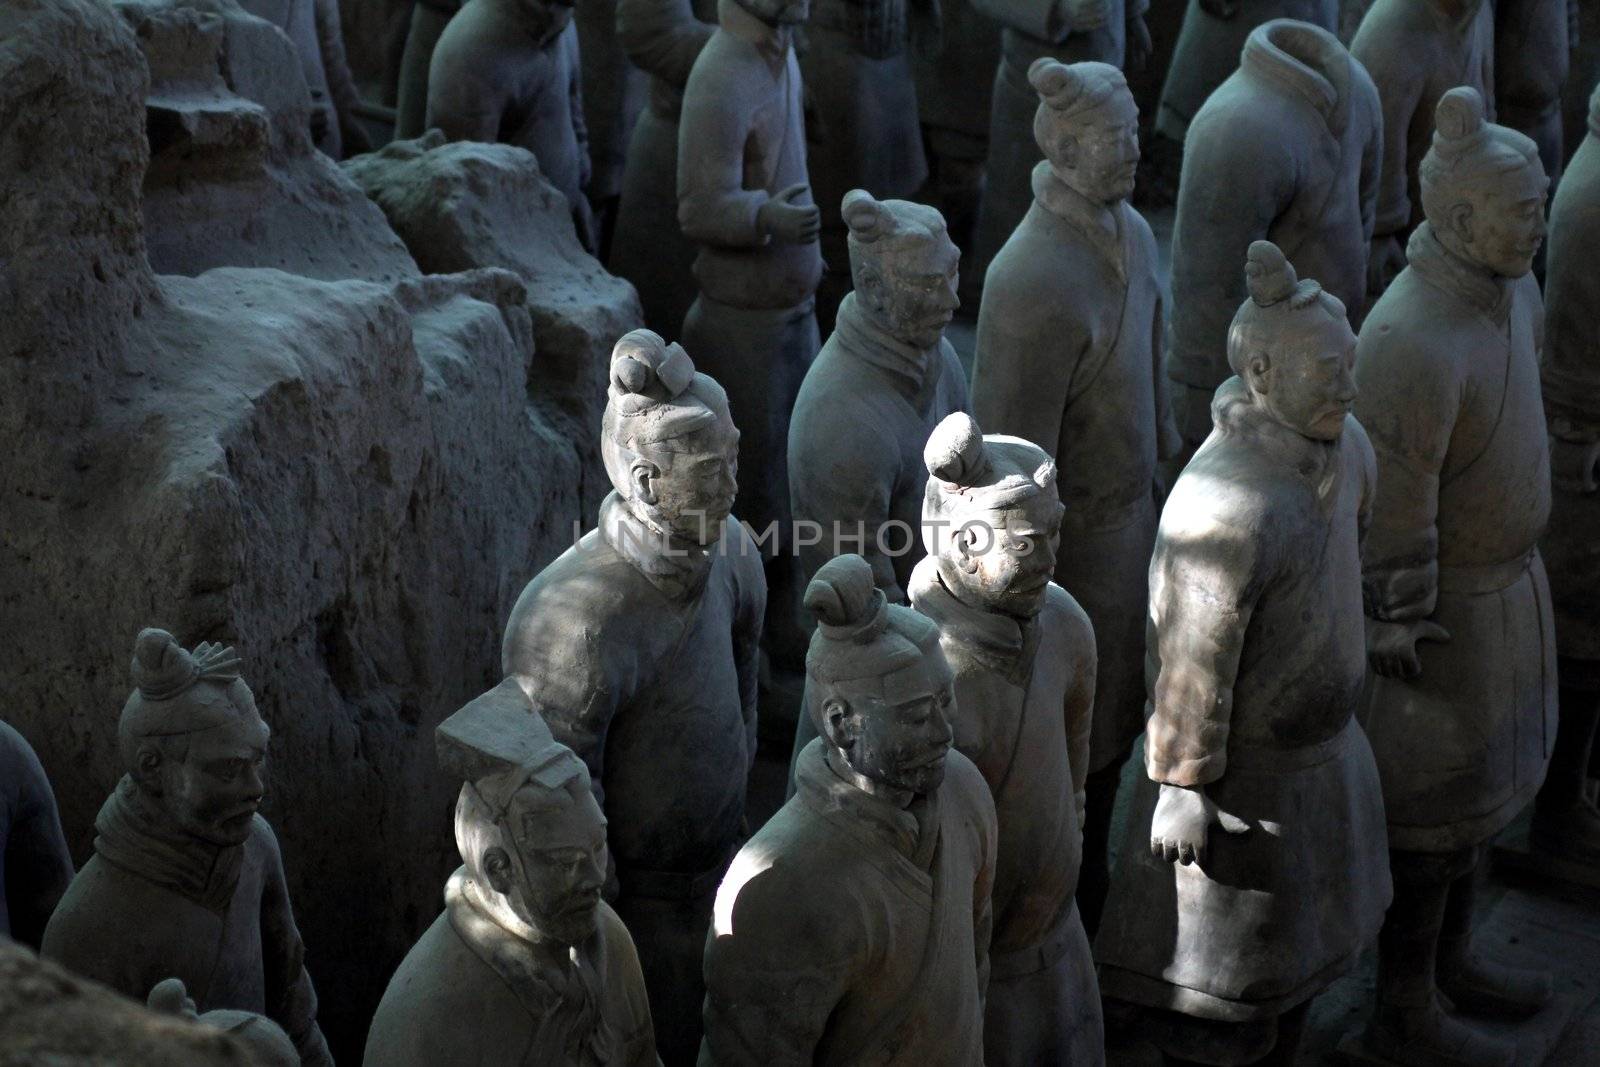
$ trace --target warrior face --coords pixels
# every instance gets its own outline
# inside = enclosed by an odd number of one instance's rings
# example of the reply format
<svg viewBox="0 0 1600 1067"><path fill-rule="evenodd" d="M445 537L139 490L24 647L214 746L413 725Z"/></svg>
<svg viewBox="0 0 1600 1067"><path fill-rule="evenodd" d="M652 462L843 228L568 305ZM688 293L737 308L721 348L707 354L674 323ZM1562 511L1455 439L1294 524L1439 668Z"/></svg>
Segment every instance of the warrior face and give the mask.
<svg viewBox="0 0 1600 1067"><path fill-rule="evenodd" d="M1545 211L1548 182L1536 157L1526 165L1470 184L1460 202L1450 207L1445 228L1450 236L1441 238L1463 257L1502 277L1517 278L1528 273L1546 234Z"/></svg>
<svg viewBox="0 0 1600 1067"><path fill-rule="evenodd" d="M1294 336L1271 348L1270 356L1254 358L1244 374L1258 402L1279 422L1306 437L1327 442L1339 439L1357 392L1353 376L1357 338L1342 315L1303 313L1295 325Z"/></svg>
<svg viewBox="0 0 1600 1067"><path fill-rule="evenodd" d="M261 720L248 688L237 681L218 697L232 702L238 714L223 724L184 735L146 738L139 745L135 778L183 832L219 848L243 844L250 835L252 823L264 797L269 727ZM201 686L185 696L197 696L204 688L221 688Z"/></svg>
<svg viewBox="0 0 1600 1067"><path fill-rule="evenodd" d="M944 556L950 565L942 572L962 586L962 598L1015 618L1028 619L1042 611L1055 568L1063 508L1053 490L1037 492L1010 508L984 513L981 520L965 523L947 535Z"/></svg>
<svg viewBox="0 0 1600 1067"><path fill-rule="evenodd" d="M627 495L645 509L646 516L673 535L699 545L715 544L732 509L737 486L739 432L725 416L712 426L664 443L664 447L643 452L634 459L630 468L632 482Z"/></svg>
<svg viewBox="0 0 1600 1067"><path fill-rule="evenodd" d="M865 778L889 788L920 795L931 793L943 782L945 762L954 738L951 722L954 711L953 674L941 651L933 646L914 664L887 677L883 696L865 696L854 699L834 694L823 705L823 726L829 742L842 751L852 770Z"/></svg>
<svg viewBox="0 0 1600 1067"><path fill-rule="evenodd" d="M932 232L898 235L879 248L861 252L862 266L858 272L857 291L865 309L889 334L921 350L937 345L960 303L957 293L960 253L942 227Z"/></svg>
<svg viewBox="0 0 1600 1067"><path fill-rule="evenodd" d="M1081 118L1057 120L1064 126L1051 148L1050 158L1052 169L1062 181L1092 202L1110 206L1126 199L1133 192L1140 151L1138 136L1138 112L1131 93L1124 88L1112 96L1105 106L1097 108Z"/></svg>
<svg viewBox="0 0 1600 1067"><path fill-rule="evenodd" d="M491 888L504 896L519 919L552 941L568 946L580 944L595 932L607 864L606 820L588 788L561 792L564 802L553 808L550 794L522 789L513 800L502 827L502 839L512 847L489 849L482 863Z"/></svg>

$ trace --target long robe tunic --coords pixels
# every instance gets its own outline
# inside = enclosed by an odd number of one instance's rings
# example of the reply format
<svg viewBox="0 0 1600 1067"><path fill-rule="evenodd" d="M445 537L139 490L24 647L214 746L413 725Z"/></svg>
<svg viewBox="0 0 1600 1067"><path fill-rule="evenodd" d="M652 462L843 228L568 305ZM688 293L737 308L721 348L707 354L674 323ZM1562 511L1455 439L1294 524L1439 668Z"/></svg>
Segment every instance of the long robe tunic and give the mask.
<svg viewBox="0 0 1600 1067"><path fill-rule="evenodd" d="M638 958L626 929L612 908L601 901L596 932L573 952L571 969L563 972L540 961L531 943L478 908L465 890L467 875L463 868L453 875L446 889L447 906L403 960L384 993L373 1020L364 1056L367 1067L433 1067L454 1063L490 1067L658 1067L648 1002Z"/></svg>
<svg viewBox="0 0 1600 1067"><path fill-rule="evenodd" d="M1158 133L1180 144L1184 143L1190 123L1213 92L1238 68L1241 50L1252 30L1273 19L1286 18L1311 23L1331 32L1338 30L1340 4L1335 0L1239 0L1228 19L1208 13L1198 0L1189 0L1161 94L1153 129Z"/></svg>
<svg viewBox="0 0 1600 1067"><path fill-rule="evenodd" d="M1490 119L1494 118L1494 17L1489 0L1374 0L1351 44L1351 53L1363 65L1378 89L1383 111L1382 174L1374 233L1378 236L1394 236L1402 241L1424 219L1418 168L1432 141L1436 103L1446 91L1462 85L1480 90Z"/></svg>
<svg viewBox="0 0 1600 1067"><path fill-rule="evenodd" d="M721 539L704 554L684 547L669 556L647 551L656 543L613 493L602 506L600 524L528 583L510 615L503 647L503 670L517 679L556 737L583 759L609 824L608 841L620 890L615 906L632 933L643 965L664 1059L697 1043L701 995L700 959L717 881L740 841L747 779L756 744L757 650L766 592L760 557L736 519L728 518Z"/></svg>
<svg viewBox="0 0 1600 1067"><path fill-rule="evenodd" d="M1359 323L1366 296L1369 243L1373 230L1381 155L1382 113L1374 83L1332 35L1309 25L1280 21L1258 27L1245 44L1240 67L1207 101L1195 119L1185 149L1172 248L1172 314L1167 376L1207 401L1180 403L1180 432L1191 450L1210 433L1209 396L1229 376L1226 339L1233 318L1246 295L1243 264L1252 241L1266 239L1278 245L1303 276L1313 278L1344 303L1352 322Z"/></svg>
<svg viewBox="0 0 1600 1067"><path fill-rule="evenodd" d="M919 533L927 471L922 452L932 430L950 413L971 411L965 373L948 338L929 350L919 350L884 331L860 306L854 292L840 305L838 324L802 383L790 428L789 477L792 515L797 522L815 522L821 529L820 543L806 544L795 538L806 581L826 562L842 552L858 552L872 565L876 583L894 603L904 603L911 571L923 554Z"/></svg>
<svg viewBox="0 0 1600 1067"><path fill-rule="evenodd" d="M1537 547L1551 508L1549 448L1538 373L1544 312L1535 278L1499 279L1450 255L1424 222L1409 242L1410 263L1380 300L1359 335L1356 410L1373 439L1378 459L1379 495L1364 555L1365 598L1372 616L1391 621L1433 620L1451 634L1450 642L1423 641L1416 646L1423 672L1415 679L1373 677L1363 718L1381 769L1392 849L1450 853L1485 841L1514 819L1542 782L1556 732L1555 652L1549 588Z"/></svg>
<svg viewBox="0 0 1600 1067"><path fill-rule="evenodd" d="M1588 134L1571 160L1554 197L1547 250L1545 342L1542 371L1545 406L1556 439L1553 501L1549 527L1540 547L1550 575L1562 687L1582 685L1600 692L1600 486L1600 471L1595 466L1600 460L1600 330L1595 311L1600 308L1600 274L1592 257L1600 242L1600 95L1593 97Z"/></svg>
<svg viewBox="0 0 1600 1067"><path fill-rule="evenodd" d="M1382 799L1371 747L1354 718L1367 669L1361 594L1360 533L1376 487L1372 446L1353 417L1337 443L1313 442L1278 424L1254 405L1237 377L1219 389L1214 405L1216 430L1180 476L1165 506L1150 575L1151 710L1145 750L1147 776L1140 781L1095 948L1104 995L1211 1020L1245 1022L1283 1014L1350 970L1378 930L1391 896ZM1210 826L1205 865L1166 863L1150 853L1151 820L1161 784L1204 788L1219 809L1245 821L1243 834Z"/></svg>
<svg viewBox="0 0 1600 1067"><path fill-rule="evenodd" d="M734 511L759 532L788 519L787 437L795 396L819 346L814 294L824 267L817 243L787 244L774 241L757 225L761 205L788 186L808 182L801 74L794 51L774 30L730 0L718 0L719 27L696 60L685 88L679 128L678 217L684 234L700 246L692 269L701 291L684 320L682 342L700 369L722 384L741 435L739 488ZM786 534L780 533L779 547L787 551ZM809 191L798 202L811 203Z"/></svg>
<svg viewBox="0 0 1600 1067"><path fill-rule="evenodd" d="M584 189L589 177L588 135L583 113L577 30L573 23L537 42L530 38L525 27L497 5L508 0L474 0L452 19L440 37L430 64L426 116L426 128L440 128L448 140L512 144L532 151L545 178L568 199L579 239L592 248L593 222Z"/></svg>
<svg viewBox="0 0 1600 1067"><path fill-rule="evenodd" d="M1081 784L1087 772L1095 674L1095 639L1088 617L1068 593L1052 583L1039 616L1024 625L1004 615L969 608L948 591L932 558L917 565L910 588L913 607L939 625L941 646L956 676L955 748L978 766L994 797L1000 836L993 891L993 927L984 1033L985 1067L1034 1067L1041 1064L1098 1064L1104 1060L1103 1028L1093 958L1074 900L1081 857Z"/></svg>
<svg viewBox="0 0 1600 1067"><path fill-rule="evenodd" d="M1001 59L994 75L985 181L973 250L962 267L979 279L1032 204L1031 173L1043 155L1033 135L1033 120L1040 98L1026 78L1032 62L1047 55L1064 63L1097 61L1121 68L1125 54L1127 17L1144 12L1149 0L1106 0L1106 21L1095 29L1079 31L1072 27L1066 0L973 0L973 8L1001 24Z"/></svg>
<svg viewBox="0 0 1600 1067"><path fill-rule="evenodd" d="M816 1063L870 1063L884 1067L979 1064L983 1058L983 1020L997 843L995 807L981 773L957 750L949 753L942 785L906 809L861 790L834 771L820 738L799 755L797 792L740 852L717 894L715 925L706 946L705 1038L700 1055L701 1067L808 1067Z"/></svg>
<svg viewBox="0 0 1600 1067"><path fill-rule="evenodd" d="M1098 651L1090 771L1102 769L1124 755L1144 726L1144 637L1148 565L1157 527L1157 461L1178 453L1160 357L1163 316L1156 243L1144 218L1124 201L1113 210L1118 232L1109 239L1099 227L1094 207L1041 164L1034 171L1035 203L991 266L978 321L972 392L976 419L987 431L1020 436L1055 454L1064 518L1055 579L1084 607L1093 623Z"/></svg>
<svg viewBox="0 0 1600 1067"><path fill-rule="evenodd" d="M317 997L304 964L305 949L293 917L277 839L267 822L257 815L244 845L219 850L166 825L130 778L123 778L96 819L95 853L74 879L45 930L41 955L142 1002L157 983L172 976L181 979L200 1013L230 1008L265 1015L285 1030L307 1067L331 1067L332 1059L316 1020Z"/></svg>
<svg viewBox="0 0 1600 1067"><path fill-rule="evenodd" d="M700 52L715 30L715 4L700 0L618 0L617 37L633 63L651 75L648 101L635 126L627 154L608 269L633 283L640 296L646 326L667 337L680 337L683 319L697 292L692 268L697 248L683 233L678 223L676 185L679 120L685 84Z"/></svg>

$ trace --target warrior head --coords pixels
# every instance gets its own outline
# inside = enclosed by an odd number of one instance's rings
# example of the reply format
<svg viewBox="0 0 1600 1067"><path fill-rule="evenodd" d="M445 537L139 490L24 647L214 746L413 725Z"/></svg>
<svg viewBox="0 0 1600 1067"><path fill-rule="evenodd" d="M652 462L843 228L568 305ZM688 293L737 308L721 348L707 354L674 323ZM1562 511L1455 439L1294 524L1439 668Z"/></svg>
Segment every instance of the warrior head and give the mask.
<svg viewBox="0 0 1600 1067"><path fill-rule="evenodd" d="M1140 152L1138 138L1138 108L1121 70L1101 62L1066 64L1044 56L1032 63L1027 76L1041 99L1033 123L1034 136L1057 178L1093 203L1111 206L1132 194Z"/></svg>
<svg viewBox="0 0 1600 1067"><path fill-rule="evenodd" d="M841 211L848 230L848 246L857 306L890 335L915 348L927 349L937 345L960 302L956 294L960 253L948 234L943 216L932 207L901 200L879 201L859 188L844 195Z"/></svg>
<svg viewBox="0 0 1600 1067"><path fill-rule="evenodd" d="M947 587L962 601L980 609L994 611L1026 620L1042 610L1054 570L1063 509L1056 489L1056 465L1044 450L1022 438L983 434L971 416L958 412L947 417L933 431L923 453L929 476L923 506L923 540Z"/></svg>
<svg viewBox="0 0 1600 1067"><path fill-rule="evenodd" d="M711 377L697 372L681 344L668 344L657 334L640 328L621 337L611 356L608 402L603 416L602 453L611 482L629 510L650 525L696 544L707 545L717 542L735 497L739 433L732 422L725 393Z"/></svg>
<svg viewBox="0 0 1600 1067"><path fill-rule="evenodd" d="M1518 131L1486 121L1482 96L1472 87L1458 87L1443 94L1435 112L1436 127L1431 147L1420 164L1421 200L1431 230L1446 250L1458 258L1501 277L1516 278L1528 273L1545 235L1545 203L1549 184L1534 141Z"/></svg>
<svg viewBox="0 0 1600 1067"><path fill-rule="evenodd" d="M1246 274L1249 296L1234 317L1226 342L1230 366L1249 388L1252 401L1280 423L1310 439L1330 441L1340 438L1356 392L1353 376L1356 342L1341 301L1312 280L1301 280L1275 243L1255 240L1249 248Z"/></svg>
<svg viewBox="0 0 1600 1067"><path fill-rule="evenodd" d="M935 624L910 609L890 604L875 586L870 565L857 554L840 555L822 566L807 587L803 601L818 623L806 659L809 702L822 737L864 790L891 795L912 796L933 792L943 780L945 760L953 740L953 675L941 650Z"/></svg>
<svg viewBox="0 0 1600 1067"><path fill-rule="evenodd" d="M474 904L508 929L559 945L572 946L584 942L596 929L599 899L607 867L606 820L592 794L587 769L571 750L555 741L546 725L514 682L507 682L465 706L438 727L436 737L441 768L463 781L455 813L455 836L468 879L468 893Z"/></svg>
<svg viewBox="0 0 1600 1067"><path fill-rule="evenodd" d="M188 652L166 630L144 629L137 637L131 669L136 687L122 709L118 729L119 751L125 767L138 789L184 833L220 848L242 844L248 837L265 792L265 765L270 729L259 715L251 691L239 675L239 659L231 649L205 642Z"/></svg>

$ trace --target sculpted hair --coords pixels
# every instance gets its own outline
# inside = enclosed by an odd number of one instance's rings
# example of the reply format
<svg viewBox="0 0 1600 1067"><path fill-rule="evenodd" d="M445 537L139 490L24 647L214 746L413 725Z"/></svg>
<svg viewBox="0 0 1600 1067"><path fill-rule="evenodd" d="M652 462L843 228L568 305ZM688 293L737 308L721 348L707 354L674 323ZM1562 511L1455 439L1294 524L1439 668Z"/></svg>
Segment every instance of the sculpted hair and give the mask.
<svg viewBox="0 0 1600 1067"><path fill-rule="evenodd" d="M946 224L941 212L929 206L897 199L879 201L861 188L846 193L841 202L841 213L848 232L847 242L852 270L858 272L866 265L874 265L884 255L905 244L933 240L946 234Z"/></svg>
<svg viewBox="0 0 1600 1067"><path fill-rule="evenodd" d="M1448 90L1440 99L1435 111L1435 130L1430 148L1419 165L1422 204L1426 218L1440 221L1454 204L1460 203L1469 186L1486 177L1518 171L1528 166L1541 166L1536 143L1520 132L1487 121L1484 100L1476 89L1464 86Z"/></svg>
<svg viewBox="0 0 1600 1067"><path fill-rule="evenodd" d="M659 334L639 328L624 335L615 344L610 362L607 404L602 422L602 456L615 484L619 475L625 479L627 468L635 456L646 455L666 466L683 440L731 419L725 392L714 379L697 371L687 352L677 343L668 344Z"/></svg>
<svg viewBox="0 0 1600 1067"><path fill-rule="evenodd" d="M1033 133L1038 144L1048 152L1050 146L1063 130L1085 120L1115 102L1121 95L1130 93L1123 71L1111 65L1094 61L1066 64L1047 56L1034 61L1028 71L1028 80L1040 98L1033 120Z"/></svg>
<svg viewBox="0 0 1600 1067"><path fill-rule="evenodd" d="M1012 436L984 435L974 419L962 411L947 416L933 431L924 449L924 461L929 477L924 494L923 533L925 547L932 554L953 535L949 527L967 519L1008 509L1045 492L1055 494L1056 464L1047 452L1034 443Z"/></svg>
<svg viewBox="0 0 1600 1067"><path fill-rule="evenodd" d="M807 676L829 691L837 683L878 678L918 663L930 648L938 648L938 631L932 622L910 609L888 604L881 590L875 587L870 565L858 554L845 554L826 562L807 586L803 604L818 622L806 658Z"/></svg>
<svg viewBox="0 0 1600 1067"><path fill-rule="evenodd" d="M1321 313L1334 320L1345 320L1346 310L1342 302L1311 279L1300 280L1281 250L1270 241L1258 240L1250 245L1245 269L1248 297L1234 317L1227 338L1227 352L1230 368L1242 378L1251 363L1258 355L1270 361L1272 348L1292 335L1298 315Z"/></svg>
<svg viewBox="0 0 1600 1067"><path fill-rule="evenodd" d="M136 687L124 704L118 723L118 747L125 767L134 767L141 742L157 740L166 754L181 757L188 747L183 737L255 715L254 700L239 673L240 659L232 648L203 642L191 652L182 648L172 633L156 628L146 628L137 635L130 669Z"/></svg>

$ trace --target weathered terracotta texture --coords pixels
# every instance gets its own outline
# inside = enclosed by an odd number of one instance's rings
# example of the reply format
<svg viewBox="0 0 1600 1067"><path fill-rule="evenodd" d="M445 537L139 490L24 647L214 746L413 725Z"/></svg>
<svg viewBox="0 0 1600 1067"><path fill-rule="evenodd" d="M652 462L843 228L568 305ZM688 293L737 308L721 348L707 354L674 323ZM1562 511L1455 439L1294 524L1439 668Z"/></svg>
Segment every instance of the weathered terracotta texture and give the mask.
<svg viewBox="0 0 1600 1067"><path fill-rule="evenodd" d="M315 145L334 160L370 149L370 144L355 112L362 101L346 59L337 0L242 0L241 5L246 11L279 27L291 39L312 101L310 128Z"/></svg>
<svg viewBox="0 0 1600 1067"><path fill-rule="evenodd" d="M715 888L742 837L746 780L755 753L758 644L766 596L760 554L731 512L737 437L721 386L695 368L682 348L642 329L622 337L614 350L603 444L614 491L600 506L600 524L531 581L512 610L503 645L503 667L522 687L558 739L572 748L587 766L608 819L617 911L634 935L642 961L663 1058L679 1063L699 1045L700 964Z"/></svg>
<svg viewBox="0 0 1600 1067"><path fill-rule="evenodd" d="M253 1060L265 1067L301 1067L301 1057L294 1044L282 1027L262 1014L234 1009L214 1009L200 1014L184 983L178 978L169 978L155 984L145 1002L152 1011L195 1021L206 1027L228 1033L248 1050Z"/></svg>
<svg viewBox="0 0 1600 1067"><path fill-rule="evenodd" d="M677 181L678 217L683 234L699 246L693 269L700 293L684 319L682 339L704 371L723 384L741 434L740 489L734 511L759 532L789 516L786 443L795 396L819 345L813 298L823 267L817 241L819 214L809 188L800 70L791 41L793 24L781 20L805 15L803 3L763 17L731 0L718 0L719 27L697 57L685 87L679 128Z"/></svg>
<svg viewBox="0 0 1600 1067"><path fill-rule="evenodd" d="M1539 145L1541 159L1553 184L1559 181L1564 161L1561 96L1570 69L1569 8L1576 6L1574 0L1501 0L1493 5L1495 29L1493 59L1496 120L1527 135Z"/></svg>
<svg viewBox="0 0 1600 1067"><path fill-rule="evenodd" d="M643 978L629 933L600 895L606 872L606 821L591 795L589 774L571 750L557 743L516 681L509 678L441 723L436 732L441 770L463 782L455 810L455 835L462 863L445 886L446 907L397 970L379 1006L366 1047L365 1062L372 1067L431 1067L449 1062L489 1067L552 1063L582 1067L659 1067Z"/></svg>
<svg viewBox="0 0 1600 1067"><path fill-rule="evenodd" d="M1252 241L1270 240L1343 302L1353 322L1359 323L1365 303L1369 243L1373 230L1382 157L1382 111L1372 80L1331 33L1305 23L1277 20L1257 28L1245 43L1238 70L1207 100L1191 126L1186 140L1172 248L1172 314L1166 372L1173 381L1174 410L1187 455L1211 433L1210 405L1213 392L1231 373L1225 358L1228 326L1246 290L1239 268Z"/></svg>
<svg viewBox="0 0 1600 1067"><path fill-rule="evenodd" d="M1075 905L1084 799L1081 783L1088 773L1095 684L1095 637L1089 618L1069 594L1050 581L1063 512L1056 490L1055 465L1044 450L1019 438L983 434L969 416L955 413L937 427L926 446L929 476L923 512L927 558L918 564L910 585L912 607L938 624L941 648L955 675L954 746L977 765L994 797L1000 833L994 885L990 980L985 1006L983 1062L990 1067L1102 1063L1105 1056L1098 988L1088 941Z"/></svg>
<svg viewBox="0 0 1600 1067"><path fill-rule="evenodd" d="M666 336L677 335L697 291L692 269L696 248L679 227L677 212L678 129L684 88L696 58L715 30L715 3L707 0L617 0L617 37L634 65L650 74L648 101L635 126L628 150L608 268L634 284L639 292L646 326Z"/></svg>
<svg viewBox="0 0 1600 1067"><path fill-rule="evenodd" d="M1374 233L1372 294L1380 293L1403 265L1407 237L1424 218L1418 168L1430 145L1434 129L1434 107L1444 92L1458 86L1471 86L1483 95L1493 119L1495 24L1490 0L1374 0L1349 48L1377 85L1383 105L1383 151L1382 174Z"/></svg>
<svg viewBox="0 0 1600 1067"><path fill-rule="evenodd" d="M587 129L584 118L577 30L572 21L572 7L557 0L469 0L443 30L430 62L425 127L441 129L449 140L513 144L533 152L545 177L568 198L580 240L586 248L595 249L597 236L585 191L591 176Z"/></svg>
<svg viewBox="0 0 1600 1067"><path fill-rule="evenodd" d="M706 998L702 1066L867 1062L895 1066L981 1062L997 840L994 802L979 770L952 745L953 680L933 623L907 608L887 603L864 560L847 554L824 566L807 588L805 603L819 621L806 662L812 711L823 734L799 755L796 795L743 846L717 892L715 919L705 952Z"/></svg>
<svg viewBox="0 0 1600 1067"><path fill-rule="evenodd" d="M204 643L188 653L164 630L146 629L138 635L131 664L135 688L122 709L116 737L125 772L95 820L94 854L76 876L46 927L41 951L46 957L131 997L145 997L163 978L178 977L193 993L198 1010L233 1009L263 1014L284 1028L307 1066L333 1064L316 1019L317 998L304 964L306 951L295 922L276 835L258 812L266 788L265 763L270 729L260 716L232 649Z"/></svg>
<svg viewBox="0 0 1600 1067"><path fill-rule="evenodd" d="M621 189L626 155L636 120L643 109L648 91L647 75L632 64L618 33L617 18L619 0L595 0L574 6L581 61L582 96L592 170L585 190L599 220L603 211L613 210Z"/></svg>
<svg viewBox="0 0 1600 1067"><path fill-rule="evenodd" d="M1155 132L1180 144L1185 141L1189 126L1211 94L1239 67L1240 53L1251 33L1259 26L1277 19L1291 19L1313 24L1334 33L1339 29L1340 4L1335 0L1188 0L1181 29L1161 93L1154 126Z"/></svg>
<svg viewBox="0 0 1600 1067"><path fill-rule="evenodd" d="M1002 55L994 74L984 193L979 209L976 237L966 269L982 282L990 262L1028 210L1032 201L1030 178L1041 154L1031 132L1038 99L1026 73L1037 59L1048 56L1063 62L1096 61L1122 67L1130 38L1148 40L1141 24L1148 0L972 0L976 10L1001 24Z"/></svg>
<svg viewBox="0 0 1600 1067"><path fill-rule="evenodd" d="M37 950L49 917L75 872L65 841L53 790L35 751L13 727L0 720L0 938L10 938Z"/></svg>
<svg viewBox="0 0 1600 1067"><path fill-rule="evenodd" d="M402 30L404 42L395 77L396 118L394 132L395 140L410 140L421 136L427 129L427 106L431 61L439 40L449 22L460 9L462 0L418 0L412 5L402 1L395 6L407 9ZM369 4L389 2L394 0L369 0ZM359 3L349 3L346 7L359 9Z"/></svg>
<svg viewBox="0 0 1600 1067"><path fill-rule="evenodd" d="M955 308L959 254L935 209L902 200L879 201L857 189L846 196L842 214L848 227L854 289L840 307L837 326L805 376L790 425L788 454L791 513L796 523L816 523L815 538L795 536L802 572L807 581L827 560L849 550L869 560L877 584L894 603L905 603L908 578L921 554L916 536L927 474L921 451L932 429L950 413L970 409L965 371L944 332Z"/></svg>
<svg viewBox="0 0 1600 1067"><path fill-rule="evenodd" d="M1214 431L1179 477L1164 508L1150 575L1150 716L1145 745L1145 765L1096 944L1103 993L1147 1008L1151 1036L1171 1055L1217 1064L1253 1063L1274 1048L1289 1063L1302 1006L1355 964L1379 927L1390 893L1379 780L1371 748L1354 717L1366 675L1359 546L1378 488L1371 444L1350 411L1355 340L1339 301L1312 280L1299 281L1276 245L1257 241L1249 250L1249 297L1229 330L1229 361L1238 373L1216 393Z"/></svg>

